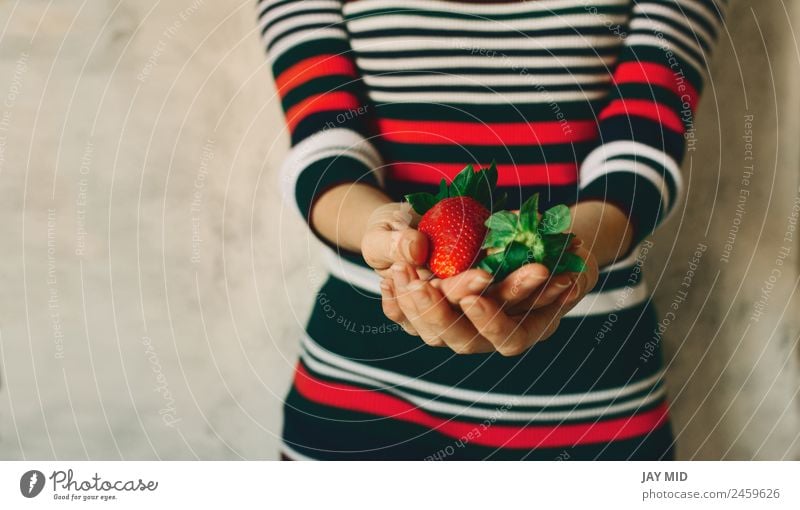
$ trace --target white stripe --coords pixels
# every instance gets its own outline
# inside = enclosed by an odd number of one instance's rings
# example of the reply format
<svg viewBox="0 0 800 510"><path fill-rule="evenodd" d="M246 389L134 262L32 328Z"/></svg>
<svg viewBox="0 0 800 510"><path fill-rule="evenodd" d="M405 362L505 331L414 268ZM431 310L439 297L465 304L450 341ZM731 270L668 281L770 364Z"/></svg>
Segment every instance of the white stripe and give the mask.
<svg viewBox="0 0 800 510"><path fill-rule="evenodd" d="M703 54L704 51L697 40L688 36L684 33L680 31L673 25L657 20L644 17L634 18L631 24L631 30L646 30L657 36L662 35L669 41L676 40L693 49L699 54Z"/></svg>
<svg viewBox="0 0 800 510"><path fill-rule="evenodd" d="M272 8L269 14L265 16L271 19L275 19L291 13L293 15L313 10L325 9L338 10L341 6L341 0L304 0L301 2L290 2L281 6ZM260 10L260 16L264 16L264 10ZM273 1L267 3L274 4L279 2Z"/></svg>
<svg viewBox="0 0 800 510"><path fill-rule="evenodd" d="M615 36L594 36L579 38L572 36L560 36L525 38L521 37L505 38L491 37L483 38L471 37L467 38L461 37L455 38L444 35L436 37L408 36L375 37L367 39L351 39L351 45L354 50L360 53L391 50L404 51L431 50L461 50L490 58L503 58L502 51L512 48L516 50L527 49L552 50L565 48L582 49L593 49L620 46L622 42L620 38ZM502 50L496 54L490 53L490 51Z"/></svg>
<svg viewBox="0 0 800 510"><path fill-rule="evenodd" d="M666 48L674 53L694 68L699 73L703 76L705 67L695 58L675 45L672 45L668 39L660 39L654 35L638 34L632 34L626 40L627 46L649 46L657 48L664 51L666 42Z"/></svg>
<svg viewBox="0 0 800 510"><path fill-rule="evenodd" d="M679 208L684 196L684 189L683 178L678 164L671 156L666 153L648 145L632 141L621 140L600 145L587 156L581 166L580 172L581 187L585 187L590 181L584 179L584 174L589 175L593 174L597 168L602 168L609 159L618 156L624 156L636 159L641 156L652 160L665 168L670 174L674 182L677 196L671 197L671 203L667 214L662 223L668 222Z"/></svg>
<svg viewBox="0 0 800 510"><path fill-rule="evenodd" d="M524 407L540 407L578 405L623 399L656 385L664 376L663 370L646 378L625 386L583 393L547 395L518 395L470 390L432 382L377 368L350 360L326 350L320 346L306 334L302 339L303 346L313 355L327 364L351 373L363 376L377 381L382 385L387 385L407 388L434 396L486 405L506 405L510 403Z"/></svg>
<svg viewBox="0 0 800 510"><path fill-rule="evenodd" d="M298 14L273 25L267 30L264 36L266 40L270 41L275 39L282 34L294 29L304 26L322 24L329 25L325 28L342 28L337 26L343 22L341 15L333 14L310 14L302 15ZM316 27L311 30L318 30L320 27Z"/></svg>
<svg viewBox="0 0 800 510"><path fill-rule="evenodd" d="M534 74L522 75L516 73L510 74L481 75L477 74L432 74L408 76L401 76L389 74L366 74L362 77L368 86L385 87L443 86L470 85L493 87L522 85L533 86L573 85L578 86L610 82L611 77L609 73L595 74Z"/></svg>
<svg viewBox="0 0 800 510"><path fill-rule="evenodd" d="M644 157L654 161L668 170L672 176L679 191L683 188L683 183L679 165L669 154L648 145L637 142L626 140L621 140L602 144L592 151L584 160L581 166L581 175L585 169L589 169L600 166L607 160L617 156L626 156L634 158L638 156Z"/></svg>
<svg viewBox="0 0 800 510"><path fill-rule="evenodd" d="M651 14L655 14L672 20L677 24L683 26L688 26L699 39L709 44L714 40L713 35L708 32L708 30L686 14L681 12L676 8L658 4L639 4L637 11L644 18Z"/></svg>
<svg viewBox="0 0 800 510"><path fill-rule="evenodd" d="M691 11L700 17L704 18L708 23L710 25L718 28L721 22L716 13L710 10L704 5L696 0L676 0L677 3L685 10ZM727 7L727 5L720 7L723 12Z"/></svg>
<svg viewBox="0 0 800 510"><path fill-rule="evenodd" d="M347 41L348 37L347 33L341 28L321 28L319 29L310 29L292 34L282 39L269 49L269 55L273 62L278 59L281 55L294 47L314 40L323 39L339 39ZM270 41L266 37L262 38L267 45Z"/></svg>
<svg viewBox="0 0 800 510"><path fill-rule="evenodd" d="M650 296L649 289L642 279L636 286L588 293L574 308L563 316L567 318L580 318L593 315L603 315L633 307L645 302ZM332 249L326 246L323 252L327 268L330 274L363 290L372 294L381 295L380 278L374 271L339 257Z"/></svg>
<svg viewBox="0 0 800 510"><path fill-rule="evenodd" d="M484 14L492 13L498 14L551 11L575 6L575 0L539 0L535 2L520 2L492 4L476 4L461 2L455 2L443 0L372 0L368 2L349 2L344 4L344 12L349 15L373 10L397 8L410 9L417 9L421 11L432 10L444 12ZM628 5L631 0L592 0L590 4L597 7L604 6Z"/></svg>
<svg viewBox="0 0 800 510"><path fill-rule="evenodd" d="M335 277L368 292L378 295L381 295L380 284L381 278L376 272L370 269L351 262L339 256L333 249L328 246L323 246L323 260L330 274Z"/></svg>
<svg viewBox="0 0 800 510"><path fill-rule="evenodd" d="M427 29L439 29L444 36L449 31L459 31L468 30L476 32L484 32L488 34L499 32L509 32L513 31L526 32L556 28L576 28L599 26L605 23L623 25L627 20L627 16L621 15L596 16L583 13L579 14L555 15L545 17L507 20L444 18L419 15L412 13L398 13L358 18L348 18L347 23L348 30L355 35L365 32L396 28L406 28L411 27ZM583 36L576 34L569 37L574 40L589 36Z"/></svg>
<svg viewBox="0 0 800 510"><path fill-rule="evenodd" d="M295 450L284 441L282 441L280 448L283 454L290 459L294 461L316 461L318 460L307 456L300 453Z"/></svg>
<svg viewBox="0 0 800 510"><path fill-rule="evenodd" d="M281 189L284 200L295 207L296 203L294 199L296 182L299 176L310 164L326 157L341 155L351 157L360 161L371 170L376 171L382 166L381 158L375 148L359 134L352 130L341 128L337 128L318 132L303 140L291 149L280 170Z"/></svg>
<svg viewBox="0 0 800 510"><path fill-rule="evenodd" d="M636 263L638 259L639 255L639 245L632 250L632 252L625 259L619 260L612 264L601 268L601 273L615 271L623 269L632 268Z"/></svg>
<svg viewBox="0 0 800 510"><path fill-rule="evenodd" d="M422 398L391 387L382 386L380 382L326 365L306 355L303 360L313 371L323 375L371 387L401 398L422 409L458 417L463 416L480 419L491 419L498 416L498 409L476 407L472 402L467 406L431 399ZM584 420L588 418L599 418L605 415L620 413L641 408L663 398L667 389L663 386L634 400L617 403L611 402L605 405L564 411L518 411L506 410L502 412L501 421L523 421L529 423L548 421L555 421ZM505 404L513 408L515 404L513 400Z"/></svg>
<svg viewBox="0 0 800 510"><path fill-rule="evenodd" d="M639 305L649 299L650 295L649 289L642 279L634 286L629 286L617 289L588 293L574 308L563 316L567 318L579 318L594 315L603 315L612 313L617 313L629 308Z"/></svg>
<svg viewBox="0 0 800 510"><path fill-rule="evenodd" d="M514 69L519 71L547 67L561 67L566 68L580 66L611 66L616 60L617 56L585 56L533 57L509 57L505 56L494 58L466 56L458 57L416 57L392 59L357 58L357 62L360 68L366 71L384 71L417 70L429 68L444 69L464 67L473 68Z"/></svg>
<svg viewBox="0 0 800 510"><path fill-rule="evenodd" d="M643 161L623 160L610 160L599 166L588 168L580 175L582 189L601 176L616 172L623 172L636 174L645 178L649 181L658 189L661 196L665 211L671 210L671 199L667 185L662 175L642 162Z"/></svg>
<svg viewBox="0 0 800 510"><path fill-rule="evenodd" d="M447 104L459 103L474 104L506 104L517 105L522 104L545 103L597 100L607 96L608 92L604 90L547 91L541 92L500 92L489 90L482 92L441 92L385 91L371 90L368 95L373 101L385 103L424 103Z"/></svg>

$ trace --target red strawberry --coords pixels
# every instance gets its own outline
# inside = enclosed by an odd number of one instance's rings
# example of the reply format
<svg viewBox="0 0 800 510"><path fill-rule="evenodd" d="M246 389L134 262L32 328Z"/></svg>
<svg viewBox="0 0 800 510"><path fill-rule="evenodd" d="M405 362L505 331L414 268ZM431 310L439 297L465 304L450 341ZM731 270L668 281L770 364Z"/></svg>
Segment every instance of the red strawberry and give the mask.
<svg viewBox="0 0 800 510"><path fill-rule="evenodd" d="M490 215L490 211L471 197L454 197L441 200L423 215L418 227L419 231L429 236L431 249L427 265L435 275L441 278L451 277L468 269L475 263L481 252L481 248L488 229L484 224Z"/></svg>
<svg viewBox="0 0 800 510"><path fill-rule="evenodd" d="M405 197L422 217L418 229L429 237L431 247L427 266L435 275L441 278L451 277L468 269L478 260L487 230L485 223L491 214L492 196L497 180L497 171L494 164L489 168L475 172L472 166L468 166L455 177L450 185L442 179L438 194L422 193L411 194Z"/></svg>

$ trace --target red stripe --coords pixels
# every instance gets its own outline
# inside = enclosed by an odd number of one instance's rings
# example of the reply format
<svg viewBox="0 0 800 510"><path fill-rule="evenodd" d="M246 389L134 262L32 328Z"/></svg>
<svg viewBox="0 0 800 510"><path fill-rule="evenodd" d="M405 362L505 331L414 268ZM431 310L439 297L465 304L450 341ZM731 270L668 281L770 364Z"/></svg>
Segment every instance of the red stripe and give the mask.
<svg viewBox="0 0 800 510"><path fill-rule="evenodd" d="M457 439L480 432L471 442L483 446L511 448L555 448L623 440L644 435L662 425L667 420L668 410L666 402L651 410L632 416L587 423L538 426L517 426L492 424L484 428L481 424L444 419L428 414L404 400L376 391L339 383L322 381L309 374L303 366L298 364L294 383L297 390L306 398L317 403L334 407L393 419L425 426L447 436Z"/></svg>
<svg viewBox="0 0 800 510"><path fill-rule="evenodd" d="M300 61L284 71L276 80L276 86L282 97L293 89L315 78L333 75L341 75L351 77L357 77L355 66L351 59L338 55L323 55L319 56L314 56Z"/></svg>
<svg viewBox="0 0 800 510"><path fill-rule="evenodd" d="M545 122L517 123L499 123L485 124L474 122L411 121L391 119L378 119L378 126L384 138L388 140L403 143L432 144L497 145L538 145L577 142L591 140L597 137L597 127L595 121Z"/></svg>
<svg viewBox="0 0 800 510"><path fill-rule="evenodd" d="M578 179L578 172L577 163L520 164L516 165L510 164L499 165L498 186L532 186L565 185L575 184ZM438 163L396 163L391 165L388 176L397 181L404 181L419 184L437 184L444 178L449 182L464 168L464 164Z"/></svg>
<svg viewBox="0 0 800 510"><path fill-rule="evenodd" d="M677 76L670 68L659 64L646 62L627 62L619 65L615 73L615 84L620 85L626 83L640 83L658 86L668 89L680 97L682 102L688 102L691 110L695 111L698 99L698 93L694 86L684 77Z"/></svg>
<svg viewBox="0 0 800 510"><path fill-rule="evenodd" d="M323 111L352 110L358 109L360 105L357 98L352 93L340 91L327 93L311 96L287 110L286 114L288 127L293 131L300 122L309 115Z"/></svg>
<svg viewBox="0 0 800 510"><path fill-rule="evenodd" d="M609 104L598 117L602 120L614 116L636 116L646 118L659 123L665 127L678 133L683 134L685 129L684 125L677 113L666 106L651 100L633 99L621 100L623 99L616 99Z"/></svg>

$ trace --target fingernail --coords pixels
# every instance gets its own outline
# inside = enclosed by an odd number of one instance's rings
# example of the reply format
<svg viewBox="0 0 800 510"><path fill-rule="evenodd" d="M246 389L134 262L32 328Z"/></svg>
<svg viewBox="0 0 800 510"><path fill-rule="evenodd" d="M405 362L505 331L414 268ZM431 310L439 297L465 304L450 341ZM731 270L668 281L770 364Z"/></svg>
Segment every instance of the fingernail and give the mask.
<svg viewBox="0 0 800 510"><path fill-rule="evenodd" d="M469 309L469 313L475 316L480 316L484 314L485 310L480 299L476 297L469 297L461 300L460 305L465 311Z"/></svg>
<svg viewBox="0 0 800 510"><path fill-rule="evenodd" d="M468 283L467 288L471 292L478 292L482 291L491 283L491 279L483 275L474 277L472 281Z"/></svg>
<svg viewBox="0 0 800 510"><path fill-rule="evenodd" d="M413 298L416 303L424 307L429 307L433 303L429 294L425 283L421 281L417 280L409 284L409 289L413 294Z"/></svg>
<svg viewBox="0 0 800 510"><path fill-rule="evenodd" d="M572 291L570 293L568 299L569 301L573 301L577 299L578 298L580 294L580 290L578 287L574 287Z"/></svg>
<svg viewBox="0 0 800 510"><path fill-rule="evenodd" d="M573 282L570 280L559 280L555 282L554 281L554 286L558 289L563 291L564 290L571 286Z"/></svg>
<svg viewBox="0 0 800 510"><path fill-rule="evenodd" d="M546 277L542 277L542 276L538 274L532 273L525 276L523 280L522 285L526 287L532 287L540 285Z"/></svg>

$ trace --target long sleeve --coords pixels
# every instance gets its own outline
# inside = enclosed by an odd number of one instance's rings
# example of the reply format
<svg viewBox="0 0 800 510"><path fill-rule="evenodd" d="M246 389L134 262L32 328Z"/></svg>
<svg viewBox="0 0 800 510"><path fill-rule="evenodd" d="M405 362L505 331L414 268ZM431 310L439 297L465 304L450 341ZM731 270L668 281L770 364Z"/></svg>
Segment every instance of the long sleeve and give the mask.
<svg viewBox="0 0 800 510"><path fill-rule="evenodd" d="M377 170L382 166L381 158L370 142L372 110L365 98L362 82L353 59L342 14L342 0L260 0L258 4L259 27L267 50L291 138L292 148L281 170L281 181L284 197L297 206L301 215L308 220L312 204L325 190L342 183L358 182L379 185Z"/></svg>
<svg viewBox="0 0 800 510"><path fill-rule="evenodd" d="M598 115L600 145L589 154L581 165L580 174L581 195L583 199L599 198L617 204L627 212L634 229L635 244L649 235L679 204L684 194L680 166L687 149L687 140L692 138L695 111L706 73L709 53L722 27L724 6L728 0L633 0L632 14L625 43L613 76L614 87L608 102Z"/></svg>

